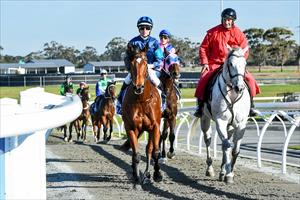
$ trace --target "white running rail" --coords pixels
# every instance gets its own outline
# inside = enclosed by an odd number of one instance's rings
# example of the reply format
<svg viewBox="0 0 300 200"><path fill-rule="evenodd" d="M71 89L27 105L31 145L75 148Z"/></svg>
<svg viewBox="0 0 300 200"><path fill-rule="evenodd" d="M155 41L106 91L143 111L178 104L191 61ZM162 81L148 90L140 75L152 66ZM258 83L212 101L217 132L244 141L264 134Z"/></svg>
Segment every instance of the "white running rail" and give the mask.
<svg viewBox="0 0 300 200"><path fill-rule="evenodd" d="M52 94L45 92L43 88L31 88L20 93L20 104L17 104L17 100L6 98L0 99L0 199L46 199L46 169L45 146L45 135L48 130L65 124L77 118L82 111L82 104L79 96L61 96Z"/></svg>

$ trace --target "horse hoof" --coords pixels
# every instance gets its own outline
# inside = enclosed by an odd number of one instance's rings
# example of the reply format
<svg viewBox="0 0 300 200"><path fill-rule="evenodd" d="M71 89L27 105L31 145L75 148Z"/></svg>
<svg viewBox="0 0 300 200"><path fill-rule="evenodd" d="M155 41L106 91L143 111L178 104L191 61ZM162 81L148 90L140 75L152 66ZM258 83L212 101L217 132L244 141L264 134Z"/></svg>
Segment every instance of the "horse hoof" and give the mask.
<svg viewBox="0 0 300 200"><path fill-rule="evenodd" d="M65 142L68 142L68 140L66 136L64 139Z"/></svg>
<svg viewBox="0 0 300 200"><path fill-rule="evenodd" d="M175 156L175 152L171 153L172 152L168 152L167 155L167 156L169 159L173 159Z"/></svg>
<svg viewBox="0 0 300 200"><path fill-rule="evenodd" d="M225 174L221 173L219 175L219 181L222 181L222 183L225 179Z"/></svg>
<svg viewBox="0 0 300 200"><path fill-rule="evenodd" d="M150 180L151 176L149 172L145 172L143 176L143 179L142 184L148 184L152 182Z"/></svg>
<svg viewBox="0 0 300 200"><path fill-rule="evenodd" d="M233 176L232 174L229 174L225 176L225 181L224 179L225 183L229 184L234 183Z"/></svg>
<svg viewBox="0 0 300 200"><path fill-rule="evenodd" d="M160 172L154 172L153 178L155 182L161 182L162 180L162 176Z"/></svg>
<svg viewBox="0 0 300 200"><path fill-rule="evenodd" d="M167 162L167 158L160 158L159 161L159 163L164 164Z"/></svg>
<svg viewBox="0 0 300 200"><path fill-rule="evenodd" d="M74 141L71 139L67 142L72 143Z"/></svg>
<svg viewBox="0 0 300 200"><path fill-rule="evenodd" d="M207 170L206 172L206 176L210 177L214 177L215 175L214 170Z"/></svg>

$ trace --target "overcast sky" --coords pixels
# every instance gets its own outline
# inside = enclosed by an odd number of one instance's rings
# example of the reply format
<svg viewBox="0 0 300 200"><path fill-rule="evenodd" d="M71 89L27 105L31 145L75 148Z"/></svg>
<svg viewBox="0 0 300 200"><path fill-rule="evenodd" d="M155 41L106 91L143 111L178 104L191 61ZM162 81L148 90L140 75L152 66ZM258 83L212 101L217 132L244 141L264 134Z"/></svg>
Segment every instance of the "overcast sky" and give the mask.
<svg viewBox="0 0 300 200"><path fill-rule="evenodd" d="M65 46L72 46L81 51L87 46L95 47L99 54L104 53L106 44L114 37L120 37L129 40L138 34L136 23L139 17L145 15L150 16L154 22L154 28L152 32L152 36L157 37L160 30L166 28L170 30L173 35L181 38L188 37L194 42L201 42L207 30L220 23L221 1L219 0L202 1L198 0L190 1L104 1L99 0L89 1L82 1L78 0L68 1L21 1L1 0L1 22L0 43L4 50L1 54L16 55L24 56L34 51L42 50L43 46L46 42L55 41ZM267 29L275 27L284 27L290 29L294 34L294 38L299 45L300 38L299 33L300 18L299 9L300 5L299 0L253 1L239 0L223 0L223 8L231 7L235 9L237 13L237 19L236 24L243 30L253 27Z"/></svg>

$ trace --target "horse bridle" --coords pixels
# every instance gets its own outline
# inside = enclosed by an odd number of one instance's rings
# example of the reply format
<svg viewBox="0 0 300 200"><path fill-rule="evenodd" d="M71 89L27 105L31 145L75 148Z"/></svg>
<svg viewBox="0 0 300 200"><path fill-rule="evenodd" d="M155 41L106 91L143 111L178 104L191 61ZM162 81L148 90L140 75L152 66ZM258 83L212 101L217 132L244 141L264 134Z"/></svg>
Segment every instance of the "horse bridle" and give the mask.
<svg viewBox="0 0 300 200"><path fill-rule="evenodd" d="M136 61L139 65L142 61L146 61L147 64L147 57L144 55L137 54L139 55L135 55L135 63ZM147 70L148 66L146 65L146 79L150 79L149 78L148 68ZM143 91L144 84L143 83L141 90L141 92L139 93L134 92L137 94L141 94ZM137 88L137 87L133 81L131 81L131 84L135 87L133 88ZM131 73L131 78L133 78L132 74Z"/></svg>
<svg viewBox="0 0 300 200"><path fill-rule="evenodd" d="M232 67L231 63L227 62L227 65L226 66L228 70L230 78L231 79L235 77L240 76L244 77L245 73L243 74L238 73L234 75L232 75L232 71L230 69L231 65ZM233 51L229 54L228 59L229 61L229 58L233 56L238 57L245 57L242 55L238 56L240 55L235 55L233 52Z"/></svg>
<svg viewBox="0 0 300 200"><path fill-rule="evenodd" d="M232 115L231 121L230 124L232 124L234 117L233 107L235 103L239 101L242 98L243 94L243 90L242 92L233 102L229 102L229 101L226 97L226 96L221 89L220 80L219 78L218 82L218 86L221 93L226 102L227 105ZM238 76L242 76L244 78L245 73L243 74L238 73L234 75L232 75L232 70L231 72L230 68L232 65L229 66L229 62L228 61L226 67L227 67L230 79L231 79ZM228 85L226 82L226 80L223 75L223 74L221 75L224 82L227 86L231 88L229 91L232 90L232 85ZM229 54L227 61L231 56L240 57L245 57L243 56L239 56L234 54L233 51Z"/></svg>
<svg viewBox="0 0 300 200"><path fill-rule="evenodd" d="M104 96L106 99L110 98L114 100L115 98L115 96L114 98L110 91L110 88L114 87L115 89L115 85L113 84L112 84L108 86L106 91L104 95Z"/></svg>

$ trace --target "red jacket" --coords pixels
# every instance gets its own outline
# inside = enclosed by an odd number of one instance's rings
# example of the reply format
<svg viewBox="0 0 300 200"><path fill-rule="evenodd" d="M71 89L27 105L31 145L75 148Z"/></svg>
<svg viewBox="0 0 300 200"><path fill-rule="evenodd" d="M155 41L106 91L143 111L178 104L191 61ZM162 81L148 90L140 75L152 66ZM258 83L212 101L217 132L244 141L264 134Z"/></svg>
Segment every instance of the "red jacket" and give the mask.
<svg viewBox="0 0 300 200"><path fill-rule="evenodd" d="M225 60L228 53L228 51L226 45L227 44L231 47L239 47L244 48L249 44L245 35L238 27L234 25L231 29L228 29L224 28L222 24L219 25L207 31L207 33L199 49L199 53L200 61L201 64L223 64ZM247 60L249 52L248 50L245 54L245 57Z"/></svg>

